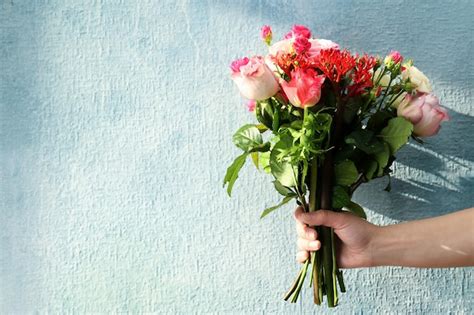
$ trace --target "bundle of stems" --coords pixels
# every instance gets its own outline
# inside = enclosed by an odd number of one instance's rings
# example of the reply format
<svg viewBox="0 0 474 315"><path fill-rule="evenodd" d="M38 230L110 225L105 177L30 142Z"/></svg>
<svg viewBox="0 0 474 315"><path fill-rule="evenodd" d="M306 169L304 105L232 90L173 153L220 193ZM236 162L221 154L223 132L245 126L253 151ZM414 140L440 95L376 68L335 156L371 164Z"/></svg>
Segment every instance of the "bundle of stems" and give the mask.
<svg viewBox="0 0 474 315"><path fill-rule="evenodd" d="M319 251L311 252L310 256L304 264L297 276L295 281L285 295L284 300L296 303L300 293L310 265L311 265L310 280L310 285L313 289L313 295L314 303L319 305L323 302L323 297L327 295L327 301L328 307L335 307L338 302L338 292L337 285L339 285L341 292L346 292L342 272L337 266L335 234L332 228L323 226L318 227L314 227L318 233L321 243L321 248ZM335 123L332 130L333 135L329 150L322 157L316 157L311 161L309 189L309 203L303 198L301 204L305 212L312 212L321 209L336 211L332 206L333 179L334 177L334 158L335 152L339 146L342 136L343 127L342 112L344 107L340 103L335 114Z"/></svg>

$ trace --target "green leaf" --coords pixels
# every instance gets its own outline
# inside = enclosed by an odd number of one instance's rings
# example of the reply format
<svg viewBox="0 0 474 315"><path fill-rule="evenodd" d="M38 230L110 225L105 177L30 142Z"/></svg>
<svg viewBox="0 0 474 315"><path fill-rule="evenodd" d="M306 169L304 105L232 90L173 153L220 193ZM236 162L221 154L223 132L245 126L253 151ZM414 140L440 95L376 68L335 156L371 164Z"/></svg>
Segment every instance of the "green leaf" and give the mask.
<svg viewBox="0 0 474 315"><path fill-rule="evenodd" d="M352 184L357 181L359 174L356 167L353 162L349 160L345 160L335 166L335 183L344 186L348 186Z"/></svg>
<svg viewBox="0 0 474 315"><path fill-rule="evenodd" d="M275 210L286 204L294 198L294 196L287 196L278 204L272 207L270 207L264 210L261 215L260 218L262 218L264 217Z"/></svg>
<svg viewBox="0 0 474 315"><path fill-rule="evenodd" d="M255 125L260 132L261 133L263 133L267 131L268 129L265 125L261 124L256 124L258 125Z"/></svg>
<svg viewBox="0 0 474 315"><path fill-rule="evenodd" d="M272 129L273 130L277 132L280 126L280 110L277 108L274 112L273 116Z"/></svg>
<svg viewBox="0 0 474 315"><path fill-rule="evenodd" d="M345 207L346 208L351 212L359 217L363 218L364 219L368 219L364 210L361 206L354 202L350 201Z"/></svg>
<svg viewBox="0 0 474 315"><path fill-rule="evenodd" d="M270 157L270 165L271 171L275 178L283 185L288 187L292 187L296 186L297 182L297 178L298 171L297 167L291 164L288 154L289 150L292 146L292 142L290 138L284 136L280 141L276 143L271 152Z"/></svg>
<svg viewBox="0 0 474 315"><path fill-rule="evenodd" d="M227 169L227 171L224 180L223 186L224 188L227 183L227 192L229 196L231 196L231 192L234 184L238 177L239 172L245 163L247 155L249 154L245 153L236 158L233 162Z"/></svg>
<svg viewBox="0 0 474 315"><path fill-rule="evenodd" d="M336 209L340 209L344 207L350 203L351 201L350 197L347 191L343 187L339 186L334 186L333 192L332 203L332 207Z"/></svg>
<svg viewBox="0 0 474 315"><path fill-rule="evenodd" d="M274 112L272 104L267 100L263 100L261 101L257 101L255 112L258 121L269 129L273 128L272 127L273 117L273 112Z"/></svg>
<svg viewBox="0 0 474 315"><path fill-rule="evenodd" d="M238 147L244 151L248 152L254 148L259 146L263 144L263 140L261 134L259 130L256 126L251 124L248 124L243 126L239 129L237 131L233 136L233 143Z"/></svg>
<svg viewBox="0 0 474 315"><path fill-rule="evenodd" d="M408 142L408 140L413 131L413 124L404 118L402 117L397 117L389 120L387 126L381 131L380 136L390 147L392 155L401 147Z"/></svg>
<svg viewBox="0 0 474 315"><path fill-rule="evenodd" d="M269 161L270 163L270 152L268 151L266 152L264 152L260 153L259 160L259 164L262 169L267 173L270 173L271 171Z"/></svg>
<svg viewBox="0 0 474 315"><path fill-rule="evenodd" d="M390 112L384 111L380 111L373 114L368 121L367 126L367 128L373 131L377 132L387 125L387 121L391 118L393 118L393 116Z"/></svg>
<svg viewBox="0 0 474 315"><path fill-rule="evenodd" d="M278 180L274 180L276 181L273 181L274 186L278 193L279 193L284 196L295 196L295 194L292 190L287 187L282 185Z"/></svg>
<svg viewBox="0 0 474 315"><path fill-rule="evenodd" d="M355 145L359 149L368 154L377 153L384 150L384 145L382 141L378 140L375 136L374 132L367 130L361 129L363 130L357 130L348 135L345 140L346 143Z"/></svg>
<svg viewBox="0 0 474 315"><path fill-rule="evenodd" d="M364 176L368 179L366 180L371 180L374 176L377 171L378 167L378 163L374 160L370 158L368 158L362 162L362 167L364 172Z"/></svg>
<svg viewBox="0 0 474 315"><path fill-rule="evenodd" d="M261 144L254 147L247 151L248 152L250 153L255 152L265 152L269 151L271 146L270 142L266 142L266 143Z"/></svg>
<svg viewBox="0 0 474 315"><path fill-rule="evenodd" d="M384 147L383 151L374 154L374 157L378 164L378 168L377 175L375 176L379 177L383 175L384 171L384 169L387 165L389 160L390 154L390 149L387 143L383 143Z"/></svg>
<svg viewBox="0 0 474 315"><path fill-rule="evenodd" d="M257 152L252 152L251 154L251 158L253 163L258 170L259 168L259 153Z"/></svg>

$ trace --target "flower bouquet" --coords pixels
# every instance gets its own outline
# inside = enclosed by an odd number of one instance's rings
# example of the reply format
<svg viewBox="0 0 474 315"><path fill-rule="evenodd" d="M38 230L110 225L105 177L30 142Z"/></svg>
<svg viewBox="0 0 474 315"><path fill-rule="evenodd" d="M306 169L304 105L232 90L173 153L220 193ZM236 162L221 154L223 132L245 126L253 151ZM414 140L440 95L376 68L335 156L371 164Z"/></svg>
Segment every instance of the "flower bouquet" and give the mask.
<svg viewBox="0 0 474 315"><path fill-rule="evenodd" d="M447 111L440 106L438 98L432 94L429 79L408 60L404 61L399 52L393 51L383 59L377 56L354 54L331 41L313 38L308 27L296 25L282 40L272 44L272 32L270 26L263 26L260 36L269 47L269 53L265 56L257 56L235 60L231 65L231 76L243 97L249 100L248 109L254 112L258 123L243 125L233 136L233 143L243 151L228 168L224 180L229 196L241 169L249 156L256 167L272 175L275 189L284 197L278 205L266 209L261 213L262 218L293 199L308 212L323 209L335 211L349 211L358 216L366 218L363 208L350 199L355 191L361 184L386 175L389 179L396 152L411 139L423 143L421 138L434 135L438 132L441 122L448 119ZM345 292L343 276L336 263L336 237L331 228L320 226L314 227L320 236L322 249L311 254L283 299L296 302L308 272L315 304L321 304L325 295L329 308L338 304L338 285L341 292ZM385 190L390 190L390 181Z"/></svg>

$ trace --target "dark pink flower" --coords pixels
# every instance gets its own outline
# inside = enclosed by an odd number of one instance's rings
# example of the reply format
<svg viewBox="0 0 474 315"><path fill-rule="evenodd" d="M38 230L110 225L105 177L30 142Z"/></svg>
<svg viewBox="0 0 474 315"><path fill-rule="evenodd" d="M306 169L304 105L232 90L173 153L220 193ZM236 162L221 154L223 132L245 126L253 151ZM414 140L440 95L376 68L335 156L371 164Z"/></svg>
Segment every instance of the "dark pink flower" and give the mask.
<svg viewBox="0 0 474 315"><path fill-rule="evenodd" d="M300 25L294 25L292 28L291 32L287 33L284 38L285 39L289 39L293 37L297 37L301 36L306 38L309 39L311 38L311 31L306 26Z"/></svg>
<svg viewBox="0 0 474 315"><path fill-rule="evenodd" d="M303 54L307 52L311 47L311 44L307 38L302 36L298 36L300 37L296 37L293 43L293 46L297 54Z"/></svg>

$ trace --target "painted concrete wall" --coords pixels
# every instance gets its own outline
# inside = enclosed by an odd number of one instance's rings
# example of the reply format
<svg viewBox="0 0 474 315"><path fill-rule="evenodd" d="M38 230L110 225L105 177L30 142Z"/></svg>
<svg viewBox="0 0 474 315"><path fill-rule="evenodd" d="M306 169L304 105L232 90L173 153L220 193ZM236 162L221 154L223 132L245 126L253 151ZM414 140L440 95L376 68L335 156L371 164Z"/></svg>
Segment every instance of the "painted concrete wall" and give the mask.
<svg viewBox="0 0 474 315"><path fill-rule="evenodd" d="M32 1L2 0L0 9L0 314L22 314L26 312L156 312L167 314L218 313L250 313L307 314L327 311L311 305L310 291L306 291L300 304L290 305L280 299L296 273L294 224L291 205L260 222L260 210L278 200L267 177L258 174L249 166L242 174L231 200L220 186L226 167L238 151L229 140L236 127L251 119L228 76L228 63L240 55L265 52L257 37L260 25L271 24L279 35L296 23L309 25L319 37L330 38L354 50L383 54L395 48L413 59L430 78L452 118L437 137L429 140L426 146L410 145L398 157L392 194L383 191L385 180L377 181L357 192L357 200L367 208L370 220L380 224L437 215L472 206L474 191L473 22L474 2L468 1L319 1L109 1L42 0ZM335 313L345 314L416 313L437 314L474 312L474 269L427 269L377 268L345 271L348 290Z"/></svg>

